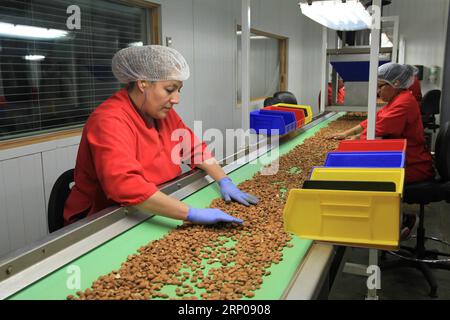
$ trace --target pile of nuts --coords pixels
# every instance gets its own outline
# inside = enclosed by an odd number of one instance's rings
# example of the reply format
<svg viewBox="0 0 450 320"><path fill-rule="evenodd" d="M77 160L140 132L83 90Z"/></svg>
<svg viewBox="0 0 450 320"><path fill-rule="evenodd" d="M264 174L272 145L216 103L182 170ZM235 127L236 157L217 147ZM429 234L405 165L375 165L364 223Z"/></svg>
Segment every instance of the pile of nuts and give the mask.
<svg viewBox="0 0 450 320"><path fill-rule="evenodd" d="M347 112L342 118L341 116L341 121L344 120L357 120L362 121L366 119L367 119L367 112Z"/></svg>
<svg viewBox="0 0 450 320"><path fill-rule="evenodd" d="M218 208L245 221L243 225L231 224L219 224L208 226L185 223L167 234L162 239L153 241L139 249L138 253L130 255L120 268L100 277L84 292L78 291L76 296L70 295L67 299L200 299L230 299L252 298L270 272L268 268L283 261L283 250L287 247L292 247L290 235L284 232L282 214L290 188L300 188L309 175L313 166L323 165L327 151L333 151L339 142L325 138L333 133L342 131L357 125L358 121L337 120L280 158L278 174L268 176L258 173L252 179L239 184L239 188L258 197L260 201L257 206L246 207L235 203L227 204L221 199L217 199L212 202L211 207Z"/></svg>

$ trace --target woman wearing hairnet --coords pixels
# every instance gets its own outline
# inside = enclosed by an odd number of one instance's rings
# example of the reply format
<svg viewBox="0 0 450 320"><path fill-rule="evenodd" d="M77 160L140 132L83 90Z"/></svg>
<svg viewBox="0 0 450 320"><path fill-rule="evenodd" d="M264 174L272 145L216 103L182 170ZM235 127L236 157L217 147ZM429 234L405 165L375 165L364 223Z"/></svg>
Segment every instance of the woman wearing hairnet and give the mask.
<svg viewBox="0 0 450 320"><path fill-rule="evenodd" d="M125 48L116 53L112 61L113 73L120 82L128 84L127 88L120 90L101 104L90 116L84 128L79 148L75 169L75 184L65 204L64 217L66 225L84 216L98 212L112 205L133 206L142 211L200 224L211 224L222 221L242 223L242 221L217 209L199 209L191 207L158 191L157 186L178 176L181 172L180 160L188 160L192 168L196 166L203 170L218 182L222 196L227 202L234 200L247 206L258 202L257 198L239 190L227 176L206 148L184 124L173 108L180 100L180 92L184 81L190 77L189 67L183 56L172 48L154 45ZM188 141L190 152L180 147L180 141L172 138L172 133L177 131L184 132L183 140Z"/></svg>
<svg viewBox="0 0 450 320"><path fill-rule="evenodd" d="M417 67L408 65L409 69L410 67L414 75L413 79L414 79L412 84L408 89L412 94L415 98L419 105L420 106L422 99L422 93L420 81L418 76L419 72L419 70Z"/></svg>
<svg viewBox="0 0 450 320"><path fill-rule="evenodd" d="M425 147L424 133L420 111L418 103L409 89L414 80L414 68L408 65L402 65L394 63L388 63L379 67L378 72L378 94L381 99L388 103L376 113L375 138L392 139L407 139L405 177L405 183L412 183L433 179L435 175L430 154ZM365 140L367 137L367 119L359 125L342 133L335 134L332 138L337 139L360 139ZM417 222L416 216L412 214L404 214L401 232L401 239L403 240L408 238Z"/></svg>
<svg viewBox="0 0 450 320"><path fill-rule="evenodd" d="M405 178L406 183L422 181L433 178L434 174L431 155L425 148L425 144L422 121L418 103L412 94L408 89L412 84L414 75L414 70L411 66L392 63L388 63L378 67L378 95L387 104L380 109L376 114L376 130L375 134L376 138L391 139L407 139ZM331 136L331 138L338 139L360 139L365 140L367 135L367 119L359 125L342 133Z"/></svg>

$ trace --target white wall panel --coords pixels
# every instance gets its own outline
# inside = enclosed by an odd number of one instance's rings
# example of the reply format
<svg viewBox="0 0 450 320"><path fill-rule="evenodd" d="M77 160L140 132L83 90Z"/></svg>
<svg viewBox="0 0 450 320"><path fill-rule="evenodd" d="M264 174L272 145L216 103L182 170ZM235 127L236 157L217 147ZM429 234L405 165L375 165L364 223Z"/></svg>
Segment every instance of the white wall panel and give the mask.
<svg viewBox="0 0 450 320"><path fill-rule="evenodd" d="M7 160L15 158L19 158L23 156L27 156L31 154L35 154L58 148L64 147L72 145L78 145L80 141L81 136L75 136L68 138L44 142L28 145L23 147L19 147L8 149L0 150L0 161Z"/></svg>
<svg viewBox="0 0 450 320"><path fill-rule="evenodd" d="M0 257L42 238L48 234L47 219L47 205L51 189L58 176L64 171L74 167L80 136L45 142L33 145L0 151Z"/></svg>
<svg viewBox="0 0 450 320"><path fill-rule="evenodd" d="M26 243L24 216L23 218L24 213L22 201L22 197L19 176L20 178L20 169L19 162L13 158L13 160L2 161L2 175L4 187L5 199L5 203L2 203L1 210L2 215L6 216L6 219L9 232L9 240L10 244L9 251L23 247Z"/></svg>
<svg viewBox="0 0 450 320"><path fill-rule="evenodd" d="M444 55L446 39L449 0L394 0L391 5L385 6L383 14L385 16L399 15L400 19L400 26L399 31L400 35L404 37L406 42L405 63L412 64L423 65L427 67L436 66L443 68ZM434 85L423 81L422 86L424 92L434 87ZM441 87L441 80L436 86Z"/></svg>
<svg viewBox="0 0 450 320"><path fill-rule="evenodd" d="M263 0L251 0L251 20L252 28L258 28L258 26L264 26L267 32L270 30L280 32L280 25L284 23L292 23L285 20L284 13L281 9L281 5L284 0L279 1Z"/></svg>
<svg viewBox="0 0 450 320"><path fill-rule="evenodd" d="M236 22L233 9L233 1L194 0L194 53L195 95L195 118L203 121L203 128L216 128L222 130L233 127L233 113L235 112L236 94Z"/></svg>
<svg viewBox="0 0 450 320"><path fill-rule="evenodd" d="M297 0L282 0L278 1L264 0L252 0L251 4L252 8L252 27L264 31L287 37L289 38L288 55L288 90L294 93L299 103L310 104L313 108L313 113L318 113L318 96L320 91L321 81L321 61L322 29L320 25L302 15Z"/></svg>
<svg viewBox="0 0 450 320"><path fill-rule="evenodd" d="M236 96L237 80L240 75L236 74L236 45L235 26L240 22L241 9L239 0L220 1L216 0L162 0L162 11L163 43L166 37L172 37L173 46L185 56L191 68L191 78L185 81L180 104L176 110L188 126L192 126L194 120L203 120L203 128L235 128L240 127L241 118L240 109L236 108ZM297 0L252 0L251 5L252 14L251 19L252 28L284 36L289 37L288 66L288 89L293 92L302 103L311 104L317 113L317 99L320 89L320 70L321 26L303 16L299 9Z"/></svg>
<svg viewBox="0 0 450 320"><path fill-rule="evenodd" d="M0 220L7 225L9 240L9 248L2 244L0 252L6 253L6 249L13 251L18 249L41 238L46 235L45 211L43 189L42 165L40 153L15 159L7 160L1 162L2 191L2 203L0 215Z"/></svg>
<svg viewBox="0 0 450 320"><path fill-rule="evenodd" d="M279 86L279 73L280 71L278 45L278 40L262 40L265 44L265 61L263 65L265 69L265 90L260 97L268 95L276 90ZM261 41L260 39L255 41Z"/></svg>
<svg viewBox="0 0 450 320"><path fill-rule="evenodd" d="M257 39L251 39L250 48L250 99L253 100L267 96L271 96L278 90L279 80L279 65L278 44L278 40L270 38L264 39L261 38ZM238 35L236 44L238 52L237 67L237 100L240 101L241 81L240 75L241 71L241 64L240 60L241 48L241 39Z"/></svg>
<svg viewBox="0 0 450 320"><path fill-rule="evenodd" d="M250 99L259 98L263 97L265 94L265 76L260 76L260 74L265 74L264 70L266 66L265 62L266 58L266 48L265 41L251 40L250 43L251 50L250 51L250 86L251 90Z"/></svg>
<svg viewBox="0 0 450 320"><path fill-rule="evenodd" d="M250 70L251 74L250 76L251 82L251 95L252 99L272 95L277 90L279 79L279 68L278 45L278 41L273 39L252 39L251 42Z"/></svg>
<svg viewBox="0 0 450 320"><path fill-rule="evenodd" d="M0 257L6 254L10 251L11 242L10 241L10 230L8 222L7 210L6 206L7 200L7 186L5 182L6 181L4 171L4 166L3 162L0 162Z"/></svg>
<svg viewBox="0 0 450 320"><path fill-rule="evenodd" d="M292 81L292 86L300 92L299 97L299 103L304 104L312 105L313 114L317 114L319 110L318 105L318 98L321 86L322 62L322 57L321 53L322 47L322 27L318 24L304 17L303 17L301 26L302 34L302 38L298 41L292 44L294 47L290 49L290 54L295 54L300 56L292 59L297 68L295 69L290 69L289 72L293 71L294 73L289 75L290 87Z"/></svg>
<svg viewBox="0 0 450 320"><path fill-rule="evenodd" d="M42 161L40 153L39 154L29 156L20 158L19 162L20 174L19 178L20 184L19 194L21 195L21 200L23 208L23 219L25 228L25 237L26 245L40 239L47 234L47 222L44 197L43 186Z"/></svg>
<svg viewBox="0 0 450 320"><path fill-rule="evenodd" d="M184 81L183 88L181 92L180 103L175 109L187 126L192 127L195 119L194 91L195 83L197 77L195 73L194 62L193 26L193 0L164 0L162 3L161 15L162 13L162 36L163 44L165 45L166 37L172 38L172 47L181 52L187 61L190 67L191 75L189 79Z"/></svg>

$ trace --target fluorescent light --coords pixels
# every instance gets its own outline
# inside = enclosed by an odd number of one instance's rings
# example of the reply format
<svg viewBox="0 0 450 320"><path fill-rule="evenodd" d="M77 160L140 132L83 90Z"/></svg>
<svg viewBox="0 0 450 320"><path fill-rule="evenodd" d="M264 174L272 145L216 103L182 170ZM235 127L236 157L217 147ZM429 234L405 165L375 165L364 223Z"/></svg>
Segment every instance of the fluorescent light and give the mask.
<svg viewBox="0 0 450 320"><path fill-rule="evenodd" d="M345 31L350 31L366 29L370 28L372 21L372 17L360 2L359 0L347 0L343 3L342 0L327 0L323 1L313 1L310 5L306 2L300 2L299 4L303 14L313 20L331 29Z"/></svg>
<svg viewBox="0 0 450 320"><path fill-rule="evenodd" d="M67 31L55 29L50 29L38 27L22 25L15 25L13 24L0 22L0 35L11 37L23 38L32 39L53 39L65 37L69 34Z"/></svg>
<svg viewBox="0 0 450 320"><path fill-rule="evenodd" d="M129 47L136 46L143 46L143 42L133 42L128 44Z"/></svg>
<svg viewBox="0 0 450 320"><path fill-rule="evenodd" d="M40 61L45 59L45 56L41 55L27 55L23 58L25 58L25 60L34 61Z"/></svg>

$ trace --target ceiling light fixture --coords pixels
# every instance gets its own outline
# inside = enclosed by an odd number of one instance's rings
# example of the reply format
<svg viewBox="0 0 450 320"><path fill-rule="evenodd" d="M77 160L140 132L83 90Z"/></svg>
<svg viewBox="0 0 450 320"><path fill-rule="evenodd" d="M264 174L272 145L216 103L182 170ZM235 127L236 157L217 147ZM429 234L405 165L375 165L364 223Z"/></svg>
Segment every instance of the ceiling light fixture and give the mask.
<svg viewBox="0 0 450 320"><path fill-rule="evenodd" d="M370 28L372 23L372 17L359 0L332 0L312 1L308 1L300 2L299 5L303 14L313 20L331 29L343 31L352 31L366 29Z"/></svg>

